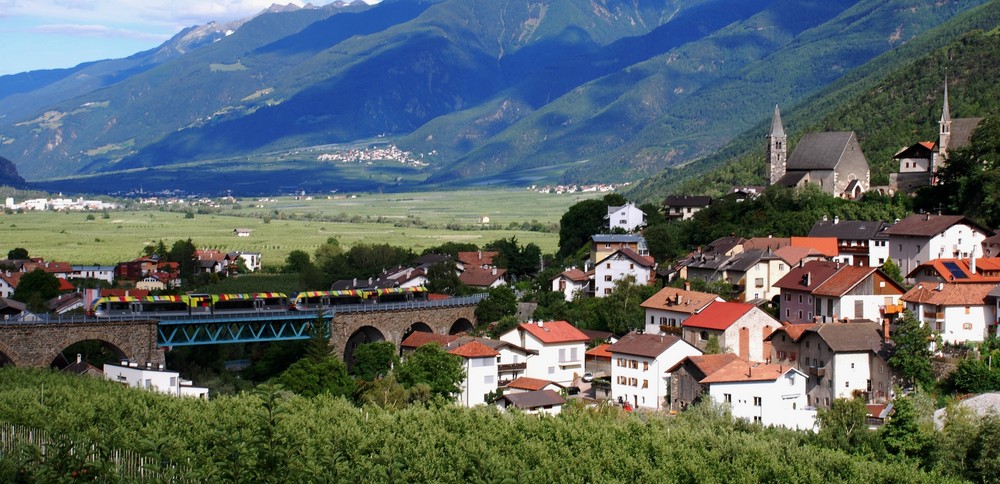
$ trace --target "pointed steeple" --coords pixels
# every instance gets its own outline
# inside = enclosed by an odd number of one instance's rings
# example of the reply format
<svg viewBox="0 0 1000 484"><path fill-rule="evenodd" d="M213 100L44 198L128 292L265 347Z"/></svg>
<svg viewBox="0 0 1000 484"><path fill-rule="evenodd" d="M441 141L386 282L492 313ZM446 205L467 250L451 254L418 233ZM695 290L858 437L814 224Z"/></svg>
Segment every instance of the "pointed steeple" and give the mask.
<svg viewBox="0 0 1000 484"><path fill-rule="evenodd" d="M944 83L944 96L943 103L942 114L940 122L942 131L942 133L946 133L950 132L950 124L951 120L950 113L947 76Z"/></svg>
<svg viewBox="0 0 1000 484"><path fill-rule="evenodd" d="M768 143L766 157L768 168L768 185L774 184L785 175L786 170L787 148L787 137L784 131L778 106L776 104L772 121L771 132L767 135Z"/></svg>
<svg viewBox="0 0 1000 484"><path fill-rule="evenodd" d="M777 104L775 106L774 113L772 118L772 122L770 134L771 137L784 137L785 135L782 122L779 108Z"/></svg>

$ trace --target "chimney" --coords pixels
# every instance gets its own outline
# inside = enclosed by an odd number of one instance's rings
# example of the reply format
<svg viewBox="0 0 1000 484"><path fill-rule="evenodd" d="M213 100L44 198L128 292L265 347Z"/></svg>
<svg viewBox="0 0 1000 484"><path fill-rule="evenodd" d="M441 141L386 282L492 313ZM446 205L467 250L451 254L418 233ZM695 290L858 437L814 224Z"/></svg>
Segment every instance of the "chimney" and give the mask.
<svg viewBox="0 0 1000 484"><path fill-rule="evenodd" d="M354 278L352 284L352 288L357 287L357 278Z"/></svg>
<svg viewBox="0 0 1000 484"><path fill-rule="evenodd" d="M478 259L482 260L482 252L480 249L478 252Z"/></svg>
<svg viewBox="0 0 1000 484"><path fill-rule="evenodd" d="M973 246L971 254L970 266L970 270L972 274L976 274L976 248L977 247Z"/></svg>
<svg viewBox="0 0 1000 484"><path fill-rule="evenodd" d="M883 318L882 323L882 336L884 341L888 341L890 338L890 324L888 318Z"/></svg>
<svg viewBox="0 0 1000 484"><path fill-rule="evenodd" d="M943 291L944 287L943 281L942 283L939 283L936 289L938 292Z"/></svg>
<svg viewBox="0 0 1000 484"><path fill-rule="evenodd" d="M929 221L930 217L930 213L926 213L925 216L925 221Z"/></svg>
<svg viewBox="0 0 1000 484"><path fill-rule="evenodd" d="M684 284L684 288L686 291L690 291L691 289L691 283L687 281Z"/></svg>
<svg viewBox="0 0 1000 484"><path fill-rule="evenodd" d="M681 294L677 294L675 297L676 304L681 304L683 300L683 296Z"/></svg>
<svg viewBox="0 0 1000 484"><path fill-rule="evenodd" d="M541 328L542 327L544 327L544 321L540 320L537 322L537 326Z"/></svg>
<svg viewBox="0 0 1000 484"><path fill-rule="evenodd" d="M828 221L828 218L826 214L824 214L822 220L824 222Z"/></svg>
<svg viewBox="0 0 1000 484"><path fill-rule="evenodd" d="M496 267L493 267L492 270L492 275L496 276L495 275L497 274L497 270Z"/></svg>
<svg viewBox="0 0 1000 484"><path fill-rule="evenodd" d="M836 216L835 214L833 221L834 224L838 224L839 222L839 216Z"/></svg>

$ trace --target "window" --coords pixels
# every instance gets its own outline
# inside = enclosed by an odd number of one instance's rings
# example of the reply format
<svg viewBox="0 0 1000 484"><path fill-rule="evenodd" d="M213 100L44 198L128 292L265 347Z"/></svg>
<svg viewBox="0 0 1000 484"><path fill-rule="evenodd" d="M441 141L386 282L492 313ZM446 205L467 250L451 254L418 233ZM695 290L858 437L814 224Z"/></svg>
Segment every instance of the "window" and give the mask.
<svg viewBox="0 0 1000 484"><path fill-rule="evenodd" d="M800 311L798 311L798 319L801 320L803 319L803 313L800 309Z"/></svg>
<svg viewBox="0 0 1000 484"><path fill-rule="evenodd" d="M649 362L643 362L643 370L644 372L649 370Z"/></svg>
<svg viewBox="0 0 1000 484"><path fill-rule="evenodd" d="M753 422L758 424L762 423L762 417L758 415L754 415L756 416L753 416Z"/></svg>
<svg viewBox="0 0 1000 484"><path fill-rule="evenodd" d="M606 295L610 295L612 291L612 289L610 288L605 288L604 290L604 294Z"/></svg>
<svg viewBox="0 0 1000 484"><path fill-rule="evenodd" d="M570 351L570 361L577 361L578 357L577 348L571 348Z"/></svg>
<svg viewBox="0 0 1000 484"><path fill-rule="evenodd" d="M629 265L629 269L632 270L634 270L634 263L630 263Z"/></svg>
<svg viewBox="0 0 1000 484"><path fill-rule="evenodd" d="M708 340L709 337L707 331L702 331L699 336L700 338L700 340L704 341Z"/></svg>
<svg viewBox="0 0 1000 484"><path fill-rule="evenodd" d="M971 310L970 306L965 306L965 314L970 314Z"/></svg>
<svg viewBox="0 0 1000 484"><path fill-rule="evenodd" d="M559 348L559 357L558 361L561 363L566 362L566 350L565 348L561 348L560 350Z"/></svg>
<svg viewBox="0 0 1000 484"><path fill-rule="evenodd" d="M798 296L798 303L802 303L803 301L803 297L800 293Z"/></svg>
<svg viewBox="0 0 1000 484"><path fill-rule="evenodd" d="M727 393L723 394L723 399L725 403L731 403L732 401L732 395L730 394Z"/></svg>
<svg viewBox="0 0 1000 484"><path fill-rule="evenodd" d="M758 407L762 406L762 397L755 396L754 398L753 396L753 405Z"/></svg>
<svg viewBox="0 0 1000 484"><path fill-rule="evenodd" d="M791 295L790 293L786 293L785 296L785 300L790 302L791 300Z"/></svg>
<svg viewBox="0 0 1000 484"><path fill-rule="evenodd" d="M973 325L971 324L973 323L963 323L962 327L964 331L965 330L971 330Z"/></svg>
<svg viewBox="0 0 1000 484"><path fill-rule="evenodd" d="M651 315L650 318L650 324L655 324L655 316ZM661 317L661 325L662 323L662 319L665 319Z"/></svg>
<svg viewBox="0 0 1000 484"><path fill-rule="evenodd" d="M778 270L780 271L784 271L785 269L785 265L783 263L779 263L778 266Z"/></svg>
<svg viewBox="0 0 1000 484"><path fill-rule="evenodd" d="M606 275L605 274L604 279L606 282L610 282L613 280L612 275Z"/></svg>
<svg viewBox="0 0 1000 484"><path fill-rule="evenodd" d="M611 248L611 243L605 243L605 248Z"/></svg>
<svg viewBox="0 0 1000 484"><path fill-rule="evenodd" d="M807 349L810 348L811 342L807 341L806 340L805 346Z"/></svg>
<svg viewBox="0 0 1000 484"><path fill-rule="evenodd" d="M485 375L484 378L484 384L489 385L490 385L494 384L494 376L492 375Z"/></svg>
<svg viewBox="0 0 1000 484"><path fill-rule="evenodd" d="M638 369L638 361L636 360L629 360L629 367L632 369Z"/></svg>
<svg viewBox="0 0 1000 484"><path fill-rule="evenodd" d="M642 388L645 389L647 389L649 385L648 384L648 380L644 378L641 389Z"/></svg>
<svg viewBox="0 0 1000 484"><path fill-rule="evenodd" d="M610 262L606 264L606 268L609 269L611 269L611 264Z"/></svg>
<svg viewBox="0 0 1000 484"><path fill-rule="evenodd" d="M553 375L551 374L555 374L555 368L554 366L550 366L549 368L548 366L548 374Z"/></svg>
<svg viewBox="0 0 1000 484"><path fill-rule="evenodd" d="M850 366L851 369L854 369L855 367L855 363L851 363Z"/></svg>
<svg viewBox="0 0 1000 484"><path fill-rule="evenodd" d="M169 385L172 387L178 386L177 385L177 378L175 377L170 377L169 381Z"/></svg>
<svg viewBox="0 0 1000 484"><path fill-rule="evenodd" d="M755 281L755 287L759 288L764 287L764 279L762 278L756 278Z"/></svg>
<svg viewBox="0 0 1000 484"><path fill-rule="evenodd" d="M845 381L845 388L849 388L850 386L849 381Z"/></svg>
<svg viewBox="0 0 1000 484"><path fill-rule="evenodd" d="M786 318L789 317L790 317L790 309L786 309L785 316L786 314Z"/></svg>

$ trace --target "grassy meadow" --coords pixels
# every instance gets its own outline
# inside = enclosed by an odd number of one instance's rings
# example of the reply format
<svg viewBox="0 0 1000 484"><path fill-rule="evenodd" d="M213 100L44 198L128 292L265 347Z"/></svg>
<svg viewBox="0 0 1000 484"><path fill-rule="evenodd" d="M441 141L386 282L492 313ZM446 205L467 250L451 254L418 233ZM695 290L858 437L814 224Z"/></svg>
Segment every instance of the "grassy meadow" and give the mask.
<svg viewBox="0 0 1000 484"><path fill-rule="evenodd" d="M362 243L383 243L412 248L415 252L450 241L482 244L514 235L521 244L536 243L545 253L557 250L558 233L506 229L510 224L535 221L554 225L573 203L602 194L542 194L525 190L470 191L391 194L359 194L354 198L299 200L289 197L263 201L245 199L240 201L242 208L219 214L197 214L192 218L185 218L185 214L158 210L112 211L106 219L98 213L89 221L87 213L35 212L0 215L0 258L11 248L23 247L34 257L77 264L112 264L139 256L145 246L163 240L169 247L175 240L191 238L199 248L262 252L264 266L279 267L292 250L302 250L311 253L330 237L336 237L344 247ZM450 230L444 227L451 224L467 228L476 225L484 215L490 218L490 224L505 228L500 230ZM303 220L309 216L348 215L357 221L339 223ZM397 227L394 223L418 220L438 228L430 229L413 226ZM252 229L251 237L235 237L235 228Z"/></svg>

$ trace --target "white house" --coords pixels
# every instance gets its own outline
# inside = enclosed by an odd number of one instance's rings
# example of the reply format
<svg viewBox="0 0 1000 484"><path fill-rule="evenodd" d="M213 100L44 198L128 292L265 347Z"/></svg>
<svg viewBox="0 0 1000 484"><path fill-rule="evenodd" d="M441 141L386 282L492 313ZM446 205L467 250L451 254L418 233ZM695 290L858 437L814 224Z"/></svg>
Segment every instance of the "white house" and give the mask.
<svg viewBox="0 0 1000 484"><path fill-rule="evenodd" d="M457 401L462 405L468 407L489 403L486 399L487 395L493 392L497 389L498 374L497 359L500 353L478 341L471 341L448 351L450 353L461 357L465 376L461 386L461 391Z"/></svg>
<svg viewBox="0 0 1000 484"><path fill-rule="evenodd" d="M552 381L565 385L570 384L584 372L585 350L589 337L566 321L555 321L545 322L540 321L521 323L515 328L502 335L499 339L530 351L538 351L537 355L527 359L524 376Z"/></svg>
<svg viewBox="0 0 1000 484"><path fill-rule="evenodd" d="M948 215L914 214L898 222L883 232L888 236L889 254L904 274L908 274L916 267L929 260L943 258L970 258L975 251L981 251L983 242L989 231L962 215Z"/></svg>
<svg viewBox="0 0 1000 484"><path fill-rule="evenodd" d="M898 313L899 299L906 290L882 271L879 267L853 266L846 265L841 267L835 273L812 290L815 311L814 318L820 322L832 322L839 319L863 319L871 321L879 321L883 317Z"/></svg>
<svg viewBox="0 0 1000 484"><path fill-rule="evenodd" d="M67 274L67 278L75 278L96 279L105 281L112 284L114 281L115 266L83 266L73 265L71 273Z"/></svg>
<svg viewBox="0 0 1000 484"><path fill-rule="evenodd" d="M997 285L993 283L980 284L976 283L970 284L941 283L935 284L919 283L901 297L907 307L915 316L941 336L943 342L958 344L966 342L981 342L985 339L988 327L994 325L997 317L996 307L988 295Z"/></svg>
<svg viewBox="0 0 1000 484"><path fill-rule="evenodd" d="M197 387L193 386L191 381L181 379L178 372L165 370L162 364L155 368L150 365L143 367L134 362L123 361L121 365L109 364L104 364L103 371L106 378L130 387L140 388L176 396L183 396L207 399L209 394L209 388Z"/></svg>
<svg viewBox="0 0 1000 484"><path fill-rule="evenodd" d="M700 312L715 301L721 302L725 300L715 294L693 291L671 287L665 287L639 305L645 309L645 333L650 334L664 333L678 335L682 332L682 323L688 318Z"/></svg>
<svg viewBox="0 0 1000 484"><path fill-rule="evenodd" d="M734 417L768 426L779 426L795 429L814 429L816 410L806 405L806 384L808 376L791 366L775 364L751 363L737 359L700 381L709 388L708 392L713 401L727 406Z"/></svg>
<svg viewBox="0 0 1000 484"><path fill-rule="evenodd" d="M715 336L718 340L720 349L725 352L733 352L743 359L751 361L765 361L770 355L770 349L762 340L781 324L764 311L749 303L723 302L714 302L701 312L686 319L683 323L683 340L705 352L710 337Z"/></svg>
<svg viewBox="0 0 1000 484"><path fill-rule="evenodd" d="M887 403L892 384L892 372L886 360L885 342L887 337L888 324L864 322L853 323L788 324L774 331L768 338L772 346L772 363L790 365L809 375L810 379L807 383L807 406L829 408L836 398L863 398L869 403Z"/></svg>
<svg viewBox="0 0 1000 484"><path fill-rule="evenodd" d="M540 379L525 377L519 377L506 384L505 393L519 393L543 390L552 390L558 392L564 389L565 387L554 382Z"/></svg>
<svg viewBox="0 0 1000 484"><path fill-rule="evenodd" d="M594 271L594 281L595 297L606 297L612 293L617 282L631 276L637 285L648 285L655 280L655 262L651 256L642 256L628 248L622 248L612 253L596 264Z"/></svg>
<svg viewBox="0 0 1000 484"><path fill-rule="evenodd" d="M635 408L661 409L666 407L670 375L668 370L685 358L703 354L700 350L672 335L646 334L633 332L626 335L606 350L612 354L611 377L612 398L622 402L627 402Z"/></svg>
<svg viewBox="0 0 1000 484"><path fill-rule="evenodd" d="M609 206L607 210L608 214L604 217L606 221L605 225L609 230L620 229L624 230L628 232L633 232L646 225L646 214L641 210L637 208L633 202L629 202L622 206Z"/></svg>
<svg viewBox="0 0 1000 484"><path fill-rule="evenodd" d="M594 273L592 272L587 273L574 267L563 272L551 279L551 290L563 293L566 301L571 301L575 298L577 294L585 295L589 294Z"/></svg>

